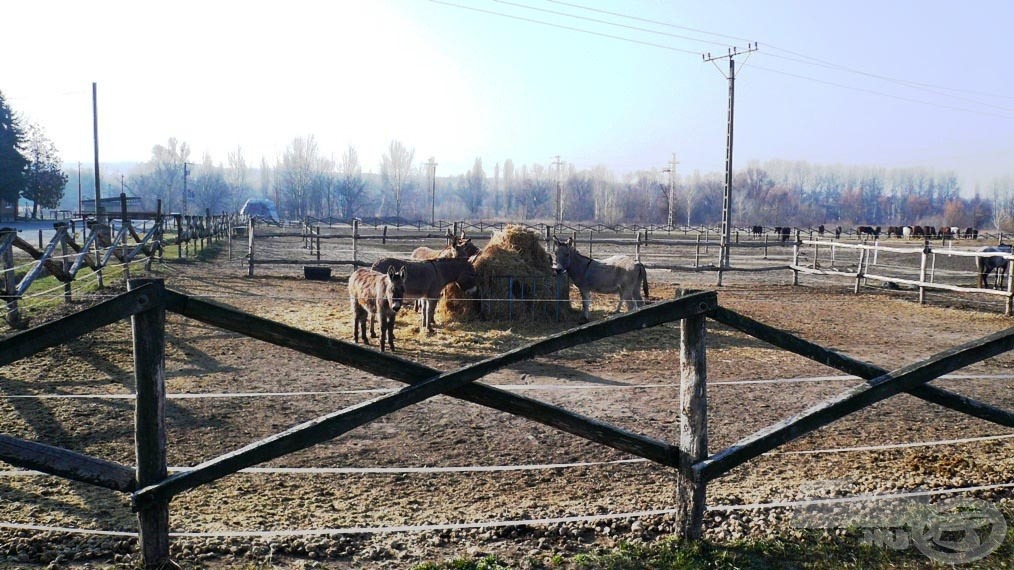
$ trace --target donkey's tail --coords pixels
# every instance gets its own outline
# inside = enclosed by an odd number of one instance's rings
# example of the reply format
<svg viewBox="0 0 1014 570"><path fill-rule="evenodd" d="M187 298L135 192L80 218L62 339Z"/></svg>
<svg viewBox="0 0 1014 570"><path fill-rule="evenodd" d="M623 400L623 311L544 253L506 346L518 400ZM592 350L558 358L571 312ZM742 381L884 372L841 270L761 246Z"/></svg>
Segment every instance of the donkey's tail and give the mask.
<svg viewBox="0 0 1014 570"><path fill-rule="evenodd" d="M646 274L646 270L643 264L638 263L639 277L641 281L643 290L643 297L645 301L648 301L649 294L648 283Z"/></svg>

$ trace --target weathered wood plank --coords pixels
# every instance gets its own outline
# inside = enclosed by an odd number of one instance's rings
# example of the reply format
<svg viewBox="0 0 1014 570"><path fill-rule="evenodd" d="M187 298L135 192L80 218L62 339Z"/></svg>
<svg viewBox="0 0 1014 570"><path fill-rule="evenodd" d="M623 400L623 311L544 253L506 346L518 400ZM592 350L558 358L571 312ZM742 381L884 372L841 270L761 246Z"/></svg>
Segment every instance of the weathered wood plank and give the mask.
<svg viewBox="0 0 1014 570"><path fill-rule="evenodd" d="M136 290L125 293L94 306L60 319L20 332L0 341L0 366L6 365L51 347L59 345L87 333L147 309L150 302L147 289L142 287Z"/></svg>
<svg viewBox="0 0 1014 570"><path fill-rule="evenodd" d="M852 388L787 419L758 431L705 460L694 465L694 470L700 472L705 481L709 481L763 453L870 405L961 368L1014 349L1014 327L940 353L930 358L873 379L866 384Z"/></svg>
<svg viewBox="0 0 1014 570"><path fill-rule="evenodd" d="M0 459L14 466L35 470L72 480L122 492L130 492L136 489L133 470L119 464L65 449L37 442L28 441L0 434Z"/></svg>
<svg viewBox="0 0 1014 570"><path fill-rule="evenodd" d="M63 269L62 265L55 262L51 259L56 246L61 243L67 232L67 226L59 226L54 236L43 252L39 252L21 238L15 238L15 246L24 249L30 253L38 262L22 279L17 286L16 295L21 296L41 273L43 266L55 277L61 281L66 281L68 278Z"/></svg>
<svg viewBox="0 0 1014 570"><path fill-rule="evenodd" d="M518 348L499 356L416 382L400 391L320 417L235 451L202 463L191 470L175 475L135 493L135 506L142 507L152 501L168 499L184 491L215 480L244 468L326 441L383 416L433 396L459 388L503 367L538 356L617 335L706 312L717 300L715 293L703 293L653 305L576 328Z"/></svg>
<svg viewBox="0 0 1014 570"><path fill-rule="evenodd" d="M681 539L697 540L701 538L703 530L703 520L706 503L706 482L693 468L694 464L706 458L708 453L706 331L706 320L703 314L681 320L680 361L680 397L679 408L680 428L679 439L680 459L676 479L677 495L676 499L675 534Z"/></svg>
<svg viewBox="0 0 1014 570"><path fill-rule="evenodd" d="M147 287L149 298L148 309L131 317L136 392L135 409L136 482L138 488L158 483L167 477L167 463L165 413L165 317L164 281L156 279L129 279L128 284L129 291ZM145 567L160 567L169 557L169 517L168 500L155 501L138 511L140 549L142 562Z"/></svg>
<svg viewBox="0 0 1014 570"><path fill-rule="evenodd" d="M843 354L832 351L791 334L762 323L723 307L719 307L709 313L709 317L715 320L775 346L844 372L869 380L888 374L886 369L854 359ZM935 386L923 385L907 390L909 394L969 415L1008 427L1014 427L1014 412L1001 409Z"/></svg>

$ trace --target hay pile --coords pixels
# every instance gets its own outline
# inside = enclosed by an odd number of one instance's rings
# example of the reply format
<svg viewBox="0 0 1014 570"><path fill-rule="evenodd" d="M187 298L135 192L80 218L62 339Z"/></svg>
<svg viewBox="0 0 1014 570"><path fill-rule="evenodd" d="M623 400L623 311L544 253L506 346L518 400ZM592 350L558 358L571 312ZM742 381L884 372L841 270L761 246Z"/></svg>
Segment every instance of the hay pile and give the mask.
<svg viewBox="0 0 1014 570"><path fill-rule="evenodd" d="M539 237L535 233L520 226L508 225L501 231L494 232L485 248L472 260L478 276L480 303L463 298L465 294L453 284L444 290L444 299L438 307L441 320L449 319L462 320L479 316L481 310L483 317L494 320L529 318L542 318L548 311L556 312L559 308L543 301L557 300L561 294L558 280L553 271L551 257L542 246ZM566 299L569 291L565 288L561 293Z"/></svg>

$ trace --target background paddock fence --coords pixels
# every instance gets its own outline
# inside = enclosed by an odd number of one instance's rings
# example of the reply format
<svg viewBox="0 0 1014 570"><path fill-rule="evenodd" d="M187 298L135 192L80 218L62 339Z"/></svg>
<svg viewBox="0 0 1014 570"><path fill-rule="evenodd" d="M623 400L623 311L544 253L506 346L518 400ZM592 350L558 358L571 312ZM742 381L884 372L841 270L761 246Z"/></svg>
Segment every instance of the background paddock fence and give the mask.
<svg viewBox="0 0 1014 570"><path fill-rule="evenodd" d="M916 247L896 247L877 240L864 244L857 244L817 240L799 240L795 247L797 255L807 251L811 257L805 264L797 260L789 267L793 273L793 282L797 284L799 274L827 277L838 277L854 280L856 292L871 280L893 290L918 290L919 302L924 304L929 291L944 291L969 295L984 295L1004 298L1004 314L1011 317L1014 298L1014 283L1010 269L1014 255L994 252L980 252L981 246L967 247L948 242L940 247L927 241ZM1006 275L999 288L993 288L994 275L990 275L985 289L978 286L977 258L1000 257L1007 261Z"/></svg>
<svg viewBox="0 0 1014 570"><path fill-rule="evenodd" d="M674 469L676 473L676 534L693 540L701 536L707 484L738 466L799 437L901 392L1006 427L1014 427L1014 413L927 384L946 374L1014 349L1014 327L945 351L919 362L891 371L848 357L719 306L715 292L693 293L562 332L450 372L443 371L165 289L161 280L133 280L125 293L80 312L0 340L0 366L7 365L127 317L132 317L135 358L135 440L137 464L135 468L42 443L0 435L0 459L13 465L129 494L138 519L143 564L151 569L165 564L169 556L169 503L174 496L256 465L321 443L434 396L444 394L513 414ZM165 409L165 313L169 311L209 325L407 384L405 388L355 406L332 412L171 475L166 464ZM680 320L680 424L677 444L637 434L571 411L475 381L513 364L598 340ZM707 317L770 344L867 380L790 418L764 428L713 454L708 451L706 336Z"/></svg>
<svg viewBox="0 0 1014 570"><path fill-rule="evenodd" d="M799 284L800 275L826 279L846 279L856 290L873 282L901 290L918 291L922 303L928 292L957 294L968 303L984 303L983 299L1004 297L1003 313L1011 315L1014 296L1009 270L1004 289L978 288L974 258L987 256L976 251L1003 235L980 232L977 238L958 237L930 240L864 235L851 237L844 230L837 240L832 229L826 227L823 239L815 228L762 228L759 234L748 228L735 228L729 244L729 266L719 266L720 232L708 226L620 226L572 224L517 224L539 234L547 251L554 251L553 238L574 238L579 251L599 260L612 255L628 255L643 264L647 270L681 273L719 273L742 274L788 271L791 284ZM260 224L243 228L247 235L246 273L253 276L256 266L346 266L349 274L355 268L368 267L382 257L408 258L416 247L424 246L439 250L462 231L478 246L484 246L492 232L505 227L504 223L445 222L390 225L377 222L332 222L329 226L309 220L297 225L279 227Z"/></svg>

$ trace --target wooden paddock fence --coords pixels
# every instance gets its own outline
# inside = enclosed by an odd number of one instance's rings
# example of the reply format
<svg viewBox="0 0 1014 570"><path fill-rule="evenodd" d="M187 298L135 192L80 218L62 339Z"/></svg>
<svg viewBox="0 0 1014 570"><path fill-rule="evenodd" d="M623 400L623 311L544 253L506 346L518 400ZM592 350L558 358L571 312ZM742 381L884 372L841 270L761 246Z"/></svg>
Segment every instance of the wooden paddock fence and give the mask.
<svg viewBox="0 0 1014 570"><path fill-rule="evenodd" d="M196 254L212 242L223 238L236 217L226 215L212 216L209 210L205 216L173 214L169 219L161 213L161 201L156 212L149 216L153 222L151 228L141 234L135 226L126 208L125 195L121 195L122 210L118 222L119 226L91 221L84 222L81 242L76 241L77 220L54 223L55 234L44 248L40 229L38 248L19 236L17 230L10 228L0 228L0 296L5 306L4 320L14 329L25 329L28 324L22 315L20 301L25 298L33 284L42 277L50 274L63 284L65 303L72 301L72 285L82 268L87 267L95 273L98 289L105 286L103 271L108 268L122 268L124 279L129 280L131 276L131 264L145 259L145 269L149 270L156 257L161 260L166 246L176 242L179 258ZM15 257L15 249L27 255L33 261L17 265L23 260ZM175 230L175 237L167 239L166 230ZM167 227L171 218L175 227Z"/></svg>
<svg viewBox="0 0 1014 570"><path fill-rule="evenodd" d="M891 372L830 350L720 306L715 292L693 293L563 332L453 371L441 371L399 357L296 328L166 289L162 280L132 279L127 292L90 308L0 341L1 367L130 316L133 332L136 389L135 428L136 466L132 467L42 443L0 435L0 461L129 494L137 514L142 561L146 567L159 567L169 559L169 506L173 497L246 468L326 441L441 393L547 425L584 439L670 467L675 470L677 495L676 534L691 541L701 538L707 483L763 453L889 397L904 392L951 409L1008 427L1014 426L1014 413L927 384L937 377L1014 349L1014 328L1004 330ZM199 322L407 384L400 391L329 413L170 476L166 461L165 400L165 312L170 311ZM672 321L680 321L680 374L680 432L676 443L654 439L527 397L474 382L494 371L535 357ZM765 428L714 454L708 453L706 323L708 317L775 346L867 380L861 384L774 425Z"/></svg>

